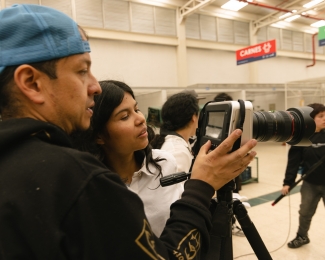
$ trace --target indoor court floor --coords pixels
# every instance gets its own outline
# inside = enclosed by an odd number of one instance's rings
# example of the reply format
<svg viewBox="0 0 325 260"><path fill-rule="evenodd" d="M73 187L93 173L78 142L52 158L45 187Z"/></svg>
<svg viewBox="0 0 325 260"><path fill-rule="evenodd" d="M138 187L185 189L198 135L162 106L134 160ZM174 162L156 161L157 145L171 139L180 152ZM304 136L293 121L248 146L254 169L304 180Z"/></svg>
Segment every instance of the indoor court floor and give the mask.
<svg viewBox="0 0 325 260"><path fill-rule="evenodd" d="M298 226L298 214L300 202L300 182L291 193L283 198L276 204L272 207L272 203L280 194L280 190L282 186L287 159L287 153L289 145L276 142L259 142L254 150L257 151L257 158L250 165L252 168L252 178L259 178L243 185L240 196L246 196L251 207L247 209L248 215L255 226L273 260L325 260L325 211L323 201L320 201L316 212L313 218L309 232L310 243L299 248L293 249L287 247L287 243L295 237ZM234 259L239 259L252 260L257 258L246 237L232 235L233 249L233 255ZM298 175L296 181L299 180L301 175Z"/></svg>

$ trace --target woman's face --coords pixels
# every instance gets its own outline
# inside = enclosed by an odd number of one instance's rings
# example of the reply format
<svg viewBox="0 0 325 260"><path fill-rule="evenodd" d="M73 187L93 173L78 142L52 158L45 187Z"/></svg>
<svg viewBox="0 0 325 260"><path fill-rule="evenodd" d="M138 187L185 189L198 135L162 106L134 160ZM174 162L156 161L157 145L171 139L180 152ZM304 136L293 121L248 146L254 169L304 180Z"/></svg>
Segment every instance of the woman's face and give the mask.
<svg viewBox="0 0 325 260"><path fill-rule="evenodd" d="M316 125L316 129L315 132L318 132L322 130L323 129L325 129L325 111L324 111L322 112L321 112L316 115L315 116L314 120Z"/></svg>
<svg viewBox="0 0 325 260"><path fill-rule="evenodd" d="M119 106L115 108L111 116L107 122L104 132L99 136L98 143L105 146L105 150L115 152L113 153L126 154L132 153L135 151L143 149L148 145L148 136L145 118L138 108L137 103L130 94L125 92L123 100Z"/></svg>

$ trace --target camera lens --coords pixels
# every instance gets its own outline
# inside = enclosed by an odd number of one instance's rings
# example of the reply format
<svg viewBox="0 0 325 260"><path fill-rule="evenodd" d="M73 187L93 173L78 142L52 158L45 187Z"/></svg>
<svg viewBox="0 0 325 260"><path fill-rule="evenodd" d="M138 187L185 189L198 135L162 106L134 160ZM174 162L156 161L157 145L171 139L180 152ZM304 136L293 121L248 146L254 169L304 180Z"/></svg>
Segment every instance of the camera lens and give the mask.
<svg viewBox="0 0 325 260"><path fill-rule="evenodd" d="M286 111L282 111L264 112L260 111L253 114L253 136L257 141L264 142L269 141L282 142L286 142L291 145L302 145L300 146L310 145L309 137L314 133L315 129L315 124L314 120L310 117L310 113L314 110L310 107L304 107L300 108L291 108Z"/></svg>

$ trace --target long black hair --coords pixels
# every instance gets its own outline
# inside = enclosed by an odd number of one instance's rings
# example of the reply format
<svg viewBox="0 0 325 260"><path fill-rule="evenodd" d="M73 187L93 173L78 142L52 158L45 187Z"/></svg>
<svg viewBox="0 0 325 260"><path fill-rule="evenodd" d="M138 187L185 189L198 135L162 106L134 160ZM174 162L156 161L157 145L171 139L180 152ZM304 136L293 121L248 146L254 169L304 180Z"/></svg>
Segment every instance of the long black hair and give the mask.
<svg viewBox="0 0 325 260"><path fill-rule="evenodd" d="M155 135L154 139L150 143L154 149L160 149L165 141L165 137L169 134L163 133L165 132L169 133L174 132L187 126L190 121L194 115L198 115L199 111L199 107L198 102L196 98L193 94L184 92L180 92L169 97L162 107L161 112L162 120L163 122L160 128L160 134Z"/></svg>
<svg viewBox="0 0 325 260"><path fill-rule="evenodd" d="M102 94L94 96L95 105L93 108L93 115L91 119L90 127L87 131L76 133L71 135L74 147L82 151L87 151L93 154L109 168L111 167L105 163L105 153L101 145L96 143L96 138L105 128L106 123L111 116L115 108L119 106L122 103L125 93L128 93L135 99L132 89L126 84L119 81L109 80L99 81L99 83L102 89ZM134 152L136 161L141 165L146 156L146 169L151 173L152 173L149 168L149 164L151 164L160 171L157 177L162 176L161 166L157 163L165 159L159 157L155 158L152 157L152 148L149 143L146 148Z"/></svg>

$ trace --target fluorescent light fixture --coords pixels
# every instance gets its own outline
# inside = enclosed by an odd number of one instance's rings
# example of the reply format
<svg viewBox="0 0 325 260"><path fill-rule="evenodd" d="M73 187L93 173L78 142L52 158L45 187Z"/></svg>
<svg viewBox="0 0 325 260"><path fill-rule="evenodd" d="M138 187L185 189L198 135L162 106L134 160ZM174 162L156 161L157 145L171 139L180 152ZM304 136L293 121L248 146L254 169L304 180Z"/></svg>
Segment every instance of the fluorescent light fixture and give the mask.
<svg viewBox="0 0 325 260"><path fill-rule="evenodd" d="M278 19L281 19L286 17L292 14L290 13L292 12L288 12L280 16L279 17Z"/></svg>
<svg viewBox="0 0 325 260"><path fill-rule="evenodd" d="M300 15L293 15L293 16L286 18L285 21L290 22L300 17Z"/></svg>
<svg viewBox="0 0 325 260"><path fill-rule="evenodd" d="M310 26L318 28L318 27L325 26L325 21L323 20L319 20L321 21L318 21L312 24L310 24Z"/></svg>
<svg viewBox="0 0 325 260"><path fill-rule="evenodd" d="M279 21L279 22L271 24L270 26L278 28L286 28L287 27L284 23L283 21Z"/></svg>
<svg viewBox="0 0 325 260"><path fill-rule="evenodd" d="M243 2L239 2L236 0L229 0L229 1L225 3L225 4L221 6L221 8L234 11L237 11L246 6L248 3Z"/></svg>
<svg viewBox="0 0 325 260"><path fill-rule="evenodd" d="M309 2L304 5L303 6L303 7L308 8L309 8L315 5L324 1L325 0L313 0Z"/></svg>
<svg viewBox="0 0 325 260"><path fill-rule="evenodd" d="M298 10L293 10L290 12L288 12L280 16L278 19L281 19L286 17L292 14L292 13L296 13L297 11Z"/></svg>

